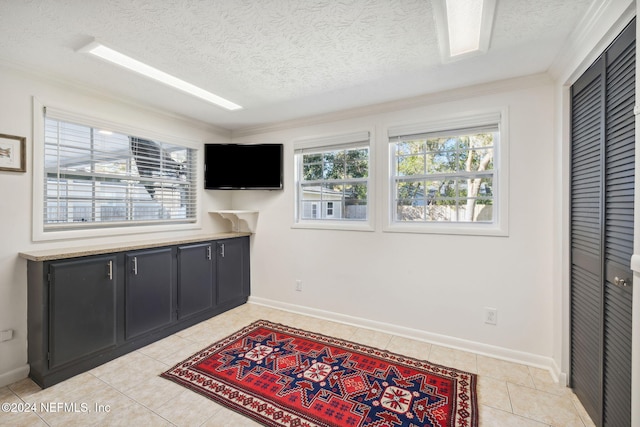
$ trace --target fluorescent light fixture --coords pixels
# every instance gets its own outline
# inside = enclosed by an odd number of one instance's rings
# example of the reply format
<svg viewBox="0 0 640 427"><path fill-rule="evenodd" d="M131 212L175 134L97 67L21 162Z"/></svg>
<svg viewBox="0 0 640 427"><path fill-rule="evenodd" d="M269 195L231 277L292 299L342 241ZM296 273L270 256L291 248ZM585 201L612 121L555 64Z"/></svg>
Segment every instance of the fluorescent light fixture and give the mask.
<svg viewBox="0 0 640 427"><path fill-rule="evenodd" d="M433 4L439 35L441 54L445 60L454 59L488 51L496 5L496 0L435 0Z"/></svg>
<svg viewBox="0 0 640 427"><path fill-rule="evenodd" d="M105 46L94 40L83 48L79 49L79 52L88 53L107 61L148 77L189 94L229 110L235 110L242 109L241 106L196 86L139 61L110 48Z"/></svg>
<svg viewBox="0 0 640 427"><path fill-rule="evenodd" d="M450 55L455 56L474 51L479 50L482 15L483 0L475 0L457 1L446 0L446 8L448 27L449 47Z"/></svg>

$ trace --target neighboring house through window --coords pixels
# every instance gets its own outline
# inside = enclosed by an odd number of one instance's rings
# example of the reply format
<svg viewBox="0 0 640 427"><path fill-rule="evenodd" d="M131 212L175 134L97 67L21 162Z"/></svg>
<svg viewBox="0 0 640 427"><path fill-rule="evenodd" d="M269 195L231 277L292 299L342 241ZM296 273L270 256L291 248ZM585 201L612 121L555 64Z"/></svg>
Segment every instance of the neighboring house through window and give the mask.
<svg viewBox="0 0 640 427"><path fill-rule="evenodd" d="M334 202L327 202L327 209L326 216L329 218L333 218L334 216Z"/></svg>
<svg viewBox="0 0 640 427"><path fill-rule="evenodd" d="M64 117L63 113L47 111L44 117L44 148L41 152L43 169L42 206L42 228L43 232L80 229L93 229L118 226L194 223L197 219L197 150L191 147L109 130L78 118L74 120Z"/></svg>
<svg viewBox="0 0 640 427"><path fill-rule="evenodd" d="M370 193L370 149L369 132L359 132L359 133L298 141L294 144L296 163L296 225L316 225L323 223L322 227L333 228L332 224L361 223L368 224L370 217L369 213Z"/></svg>

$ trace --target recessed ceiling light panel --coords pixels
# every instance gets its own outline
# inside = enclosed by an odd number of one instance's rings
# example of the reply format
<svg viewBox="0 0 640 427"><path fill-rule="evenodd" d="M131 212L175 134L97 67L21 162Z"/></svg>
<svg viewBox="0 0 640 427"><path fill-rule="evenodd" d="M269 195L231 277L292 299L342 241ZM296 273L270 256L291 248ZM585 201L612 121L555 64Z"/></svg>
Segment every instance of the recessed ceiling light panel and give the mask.
<svg viewBox="0 0 640 427"><path fill-rule="evenodd" d="M140 74L146 77L160 82L194 96L229 110L235 110L242 109L241 106L219 96L146 64L110 48L94 40L89 44L78 50L80 52L90 54L104 60Z"/></svg>
<svg viewBox="0 0 640 427"><path fill-rule="evenodd" d="M434 0L433 4L442 56L445 61L457 59L487 51L489 46L496 6L496 0Z"/></svg>
<svg viewBox="0 0 640 427"><path fill-rule="evenodd" d="M451 57L479 50L480 40L480 33L482 17L483 0L473 0L457 1L446 0L446 10L448 26L449 49Z"/></svg>

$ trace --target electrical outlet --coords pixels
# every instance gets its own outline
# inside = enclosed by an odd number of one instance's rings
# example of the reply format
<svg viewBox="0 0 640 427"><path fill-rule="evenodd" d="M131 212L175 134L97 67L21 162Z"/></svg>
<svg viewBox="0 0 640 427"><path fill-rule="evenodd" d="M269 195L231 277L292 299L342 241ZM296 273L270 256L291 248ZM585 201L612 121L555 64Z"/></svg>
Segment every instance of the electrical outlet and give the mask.
<svg viewBox="0 0 640 427"><path fill-rule="evenodd" d="M484 321L486 324L497 325L497 309L489 307L485 307L484 310Z"/></svg>
<svg viewBox="0 0 640 427"><path fill-rule="evenodd" d="M0 331L0 342L8 341L9 340L13 339L13 332L15 332L11 329L8 330Z"/></svg>
<svg viewBox="0 0 640 427"><path fill-rule="evenodd" d="M296 280L296 291L301 292L302 290L302 281L300 280Z"/></svg>

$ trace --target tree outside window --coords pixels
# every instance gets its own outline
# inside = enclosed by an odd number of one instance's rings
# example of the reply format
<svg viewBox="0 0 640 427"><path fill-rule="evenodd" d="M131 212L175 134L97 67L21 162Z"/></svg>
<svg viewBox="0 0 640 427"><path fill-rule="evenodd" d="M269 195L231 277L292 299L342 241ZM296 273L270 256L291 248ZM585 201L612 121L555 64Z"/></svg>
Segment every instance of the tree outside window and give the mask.
<svg viewBox="0 0 640 427"><path fill-rule="evenodd" d="M494 209L496 201L494 190L496 169L494 163L495 150L498 140L498 132L483 130L451 132L447 134L422 135L396 138L392 151L394 168L393 187L395 202L395 222L493 222L495 218Z"/></svg>
<svg viewBox="0 0 640 427"><path fill-rule="evenodd" d="M299 219L305 220L309 219L366 221L368 217L369 146L358 146L356 147L335 148L329 147L316 149L309 153L297 153L300 164L299 191Z"/></svg>

